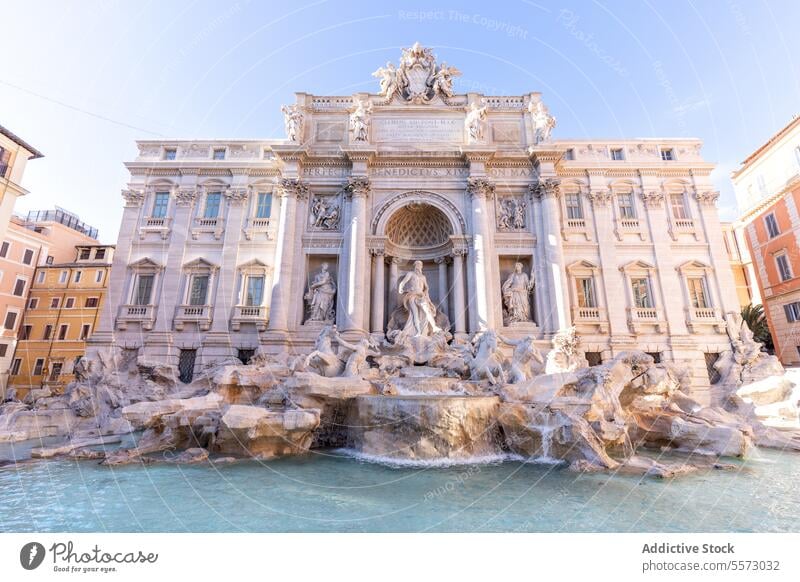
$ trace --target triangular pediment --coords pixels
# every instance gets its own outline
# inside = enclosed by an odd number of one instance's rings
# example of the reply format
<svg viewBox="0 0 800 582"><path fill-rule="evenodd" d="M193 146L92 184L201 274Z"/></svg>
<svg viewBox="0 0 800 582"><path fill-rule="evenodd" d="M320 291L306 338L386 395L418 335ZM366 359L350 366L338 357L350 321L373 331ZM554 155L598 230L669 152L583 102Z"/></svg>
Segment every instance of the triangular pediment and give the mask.
<svg viewBox="0 0 800 582"><path fill-rule="evenodd" d="M163 268L163 266L152 259L148 257L144 257L130 264L129 267L133 269L140 270L159 270Z"/></svg>

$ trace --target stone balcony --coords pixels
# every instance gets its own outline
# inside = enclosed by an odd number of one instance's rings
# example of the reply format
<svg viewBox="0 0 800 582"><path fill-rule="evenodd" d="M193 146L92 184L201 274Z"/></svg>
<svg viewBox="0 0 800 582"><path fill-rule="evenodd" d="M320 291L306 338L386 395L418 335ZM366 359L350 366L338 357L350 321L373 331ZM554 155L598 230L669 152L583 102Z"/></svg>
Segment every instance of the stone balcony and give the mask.
<svg viewBox="0 0 800 582"><path fill-rule="evenodd" d="M163 240L167 239L171 230L172 222L172 217L146 217L143 221L139 229L139 233L140 239L144 239L148 233L156 233L160 235Z"/></svg>
<svg viewBox="0 0 800 582"><path fill-rule="evenodd" d="M722 333L725 327L725 322L719 310L711 307L690 307L685 309L687 327L690 333L700 333L704 331L708 331L708 326L713 327L715 332Z"/></svg>
<svg viewBox="0 0 800 582"><path fill-rule="evenodd" d="M191 234L193 239L197 240L202 233L211 233L216 240L220 239L224 231L224 219L220 217L206 218L208 217L198 217L194 219L194 225L191 230Z"/></svg>
<svg viewBox="0 0 800 582"><path fill-rule="evenodd" d="M119 307L116 323L118 329L123 330L127 328L128 323L136 323L140 325L143 330L151 330L154 326L156 314L156 307L153 305L139 305L127 304Z"/></svg>
<svg viewBox="0 0 800 582"><path fill-rule="evenodd" d="M270 218L248 218L247 225L244 229L245 238L248 240L252 240L259 235L263 235L268 240L274 240L276 235L276 228Z"/></svg>
<svg viewBox="0 0 800 582"><path fill-rule="evenodd" d="M179 305L176 308L173 324L176 331L182 331L186 323L193 323L198 325L199 330L204 331L209 331L212 321L213 309L211 305Z"/></svg>
<svg viewBox="0 0 800 582"><path fill-rule="evenodd" d="M666 331L666 321L662 312L659 308L645 307L629 307L627 310L628 326L630 331L635 334L645 333L650 331L658 333L662 333Z"/></svg>
<svg viewBox="0 0 800 582"><path fill-rule="evenodd" d="M606 309L601 307L582 307L572 306L572 321L575 326L583 329L590 328L601 333L608 333L609 327L607 313Z"/></svg>
<svg viewBox="0 0 800 582"><path fill-rule="evenodd" d="M585 218L575 218L571 219L564 219L562 223L562 237L565 241L569 240L569 236L573 234L582 235L586 238L587 241L592 240L590 229L587 226L587 222Z"/></svg>
<svg viewBox="0 0 800 582"><path fill-rule="evenodd" d="M234 313L231 322L231 327L233 331L239 331L242 323L251 323L255 324L258 331L266 331L269 313L267 306L255 306L239 305L234 307Z"/></svg>
<svg viewBox="0 0 800 582"><path fill-rule="evenodd" d="M698 234L694 219L686 218L679 219L671 218L669 222L670 232L672 239L677 241L682 233L693 236L695 240L699 240Z"/></svg>
<svg viewBox="0 0 800 582"><path fill-rule="evenodd" d="M623 241L626 235L637 235L642 241L646 240L645 231L639 218L632 217L634 218L619 218L615 220L615 226L614 231L618 240Z"/></svg>

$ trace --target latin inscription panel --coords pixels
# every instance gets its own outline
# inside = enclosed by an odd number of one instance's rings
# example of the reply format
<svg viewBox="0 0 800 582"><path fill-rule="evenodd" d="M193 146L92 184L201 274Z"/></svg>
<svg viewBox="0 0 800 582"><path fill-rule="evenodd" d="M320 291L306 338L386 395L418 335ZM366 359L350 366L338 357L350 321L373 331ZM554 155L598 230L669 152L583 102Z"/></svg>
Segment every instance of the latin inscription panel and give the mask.
<svg viewBox="0 0 800 582"><path fill-rule="evenodd" d="M463 139L463 120L456 118L451 119L423 118L378 118L373 120L373 139L377 142L396 142L403 143L420 142L424 143L429 142L439 143L446 142L454 142L461 143Z"/></svg>

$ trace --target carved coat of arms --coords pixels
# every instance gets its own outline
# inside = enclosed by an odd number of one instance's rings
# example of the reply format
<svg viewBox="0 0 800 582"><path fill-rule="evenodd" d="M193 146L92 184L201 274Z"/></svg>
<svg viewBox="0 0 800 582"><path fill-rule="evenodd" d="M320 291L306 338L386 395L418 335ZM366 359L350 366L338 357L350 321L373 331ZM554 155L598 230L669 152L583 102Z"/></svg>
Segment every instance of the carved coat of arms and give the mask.
<svg viewBox="0 0 800 582"><path fill-rule="evenodd" d="M386 103L390 103L395 96L414 104L422 104L427 103L437 96L446 102L448 98L453 96L452 86L454 77L460 76L461 72L454 67L450 67L445 63L438 65L431 49L422 47L418 42L410 48L403 49L399 68L387 62L386 66L374 71L373 76L380 79L380 89L379 94L384 97Z"/></svg>

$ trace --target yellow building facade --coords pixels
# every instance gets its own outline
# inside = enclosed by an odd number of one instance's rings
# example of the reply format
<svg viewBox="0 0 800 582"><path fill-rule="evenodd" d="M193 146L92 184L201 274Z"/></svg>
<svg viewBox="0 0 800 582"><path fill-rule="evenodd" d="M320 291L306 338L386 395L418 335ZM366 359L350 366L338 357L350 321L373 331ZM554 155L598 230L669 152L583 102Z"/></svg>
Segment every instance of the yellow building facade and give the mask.
<svg viewBox="0 0 800 582"><path fill-rule="evenodd" d="M32 390L45 390L59 394L74 379L74 366L84 354L86 342L96 327L105 298L114 250L114 245L77 245L74 262L39 266L35 273L19 334L17 346L10 371L9 388L14 391L14 398L23 399Z"/></svg>

